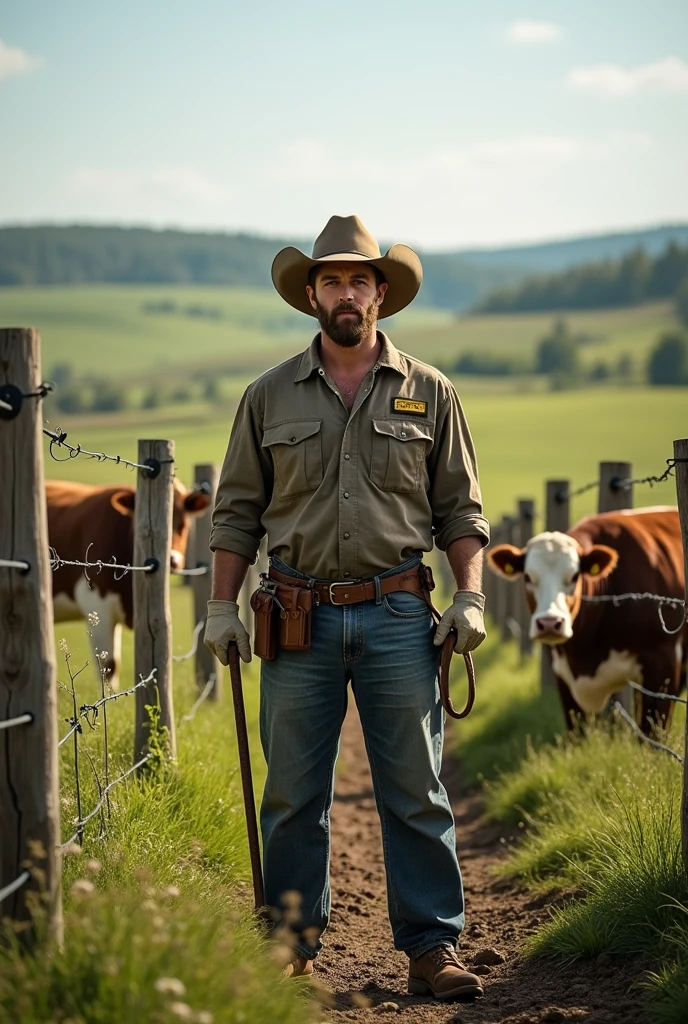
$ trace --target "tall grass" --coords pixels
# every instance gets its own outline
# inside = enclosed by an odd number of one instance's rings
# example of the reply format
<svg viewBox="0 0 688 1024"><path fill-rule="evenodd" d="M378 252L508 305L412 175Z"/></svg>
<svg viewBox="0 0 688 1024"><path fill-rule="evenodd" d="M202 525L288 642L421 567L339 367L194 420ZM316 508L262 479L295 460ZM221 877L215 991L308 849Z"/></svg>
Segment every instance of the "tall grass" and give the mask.
<svg viewBox="0 0 688 1024"><path fill-rule="evenodd" d="M111 791L111 818L95 819L86 826L82 852L65 858L63 876L65 907L65 941L61 951L41 943L35 957L24 956L14 944L0 953L0 1020L5 1024L59 1022L74 1024L121 1024L126 1021L268 1024L277 1020L297 1024L314 1019L313 1004L300 986L281 979L275 950L253 918L246 839L231 710L227 702L203 704L190 722L184 719L197 695L190 662L175 666L178 762L142 779L132 776ZM101 719L79 737L82 807L85 814L95 805L104 772ZM110 779L131 765L133 749L133 698L125 698L109 704ZM62 836L70 836L76 811L73 754L70 741L60 749ZM192 625L188 589L172 588L176 650L188 650ZM257 709L256 672L246 672L245 690L258 787L263 775L255 728ZM88 658L85 630L80 623L58 626L58 639L64 635L76 667ZM98 692L97 676L90 667L76 679L78 702L92 701ZM66 733L71 712L71 695L60 690L60 733ZM124 635L123 686L132 678L131 635ZM70 680L64 661L59 666L59 679Z"/></svg>

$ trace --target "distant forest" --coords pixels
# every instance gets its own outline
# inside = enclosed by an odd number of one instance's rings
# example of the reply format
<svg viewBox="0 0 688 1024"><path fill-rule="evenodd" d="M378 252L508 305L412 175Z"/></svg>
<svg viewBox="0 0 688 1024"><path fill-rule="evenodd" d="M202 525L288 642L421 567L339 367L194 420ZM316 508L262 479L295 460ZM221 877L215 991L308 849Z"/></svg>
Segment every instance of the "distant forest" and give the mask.
<svg viewBox="0 0 688 1024"><path fill-rule="evenodd" d="M671 242L661 254L653 258L641 250L637 250L616 261L608 261L575 267L560 274L534 277L515 287L501 290L489 296L478 305L477 312L494 313L592 309L634 305L659 299L676 299L682 285L688 283L688 247L683 248Z"/></svg>
<svg viewBox="0 0 688 1024"><path fill-rule="evenodd" d="M71 285L94 283L207 285L270 288L270 265L277 250L292 243L309 252L311 242L303 239L273 239L242 233L213 233L74 225L0 228L0 286ZM419 300L424 305L462 311L481 303L483 309L559 309L562 299L539 305L505 305L520 300L523 283L534 275L562 271L561 279L568 282L572 267L595 260L631 259L626 276L643 281L644 269L670 242L688 246L688 225L675 225L517 247L438 253L421 252L425 277ZM590 306L625 303L628 299L616 299L588 301ZM544 286L544 281L525 285L524 296ZM617 288L620 295L632 293L634 285ZM612 264L606 265L604 273L614 275ZM627 257L637 249L648 255Z"/></svg>

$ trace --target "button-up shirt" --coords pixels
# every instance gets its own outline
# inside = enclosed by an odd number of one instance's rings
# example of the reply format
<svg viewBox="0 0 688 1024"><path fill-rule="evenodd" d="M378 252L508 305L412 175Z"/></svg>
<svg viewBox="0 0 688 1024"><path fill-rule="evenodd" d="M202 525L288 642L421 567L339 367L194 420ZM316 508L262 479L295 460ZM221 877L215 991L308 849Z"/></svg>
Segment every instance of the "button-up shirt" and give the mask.
<svg viewBox="0 0 688 1024"><path fill-rule="evenodd" d="M230 550L255 561L260 540L266 532L268 551L307 575L329 580L371 577L434 545L443 550L456 539L473 535L488 543L490 529L482 511L475 453L466 419L453 384L436 369L396 350L385 334L377 332L382 347L379 358L362 383L350 411L321 363L319 334L307 350L268 371L247 388L237 411L222 471L209 547Z"/></svg>

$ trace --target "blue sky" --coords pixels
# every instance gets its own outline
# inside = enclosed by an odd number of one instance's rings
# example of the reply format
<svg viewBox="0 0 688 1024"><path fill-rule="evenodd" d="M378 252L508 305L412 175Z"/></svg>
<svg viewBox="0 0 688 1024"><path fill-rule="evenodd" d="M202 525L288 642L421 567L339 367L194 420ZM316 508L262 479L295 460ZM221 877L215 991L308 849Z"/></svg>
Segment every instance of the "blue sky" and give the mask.
<svg viewBox="0 0 688 1024"><path fill-rule="evenodd" d="M683 0L619 0L447 2L436 0L350 0L345 3L211 0L98 3L79 0L4 0L0 14L0 223L91 222L256 231L268 235L314 236L331 213L359 213L378 237L433 248L501 244L688 219L688 4Z"/></svg>

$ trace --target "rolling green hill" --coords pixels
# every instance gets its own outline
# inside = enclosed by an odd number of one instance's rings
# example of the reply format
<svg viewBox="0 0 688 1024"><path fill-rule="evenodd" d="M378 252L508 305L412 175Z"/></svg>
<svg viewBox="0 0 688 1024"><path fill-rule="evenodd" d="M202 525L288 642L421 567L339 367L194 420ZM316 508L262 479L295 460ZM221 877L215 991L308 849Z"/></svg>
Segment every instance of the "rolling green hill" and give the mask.
<svg viewBox="0 0 688 1024"><path fill-rule="evenodd" d="M309 252L310 240L272 239L247 234L209 233L77 225L71 226L0 227L0 286L103 284L142 284L215 285L266 288L270 285L270 265L277 250L287 244L296 244ZM533 273L552 273L590 260L618 258L640 247L651 256L670 242L688 243L688 226L681 224L636 231L610 234L528 246L422 254L426 277L418 300L421 304L457 310L469 308L493 290L517 284Z"/></svg>

